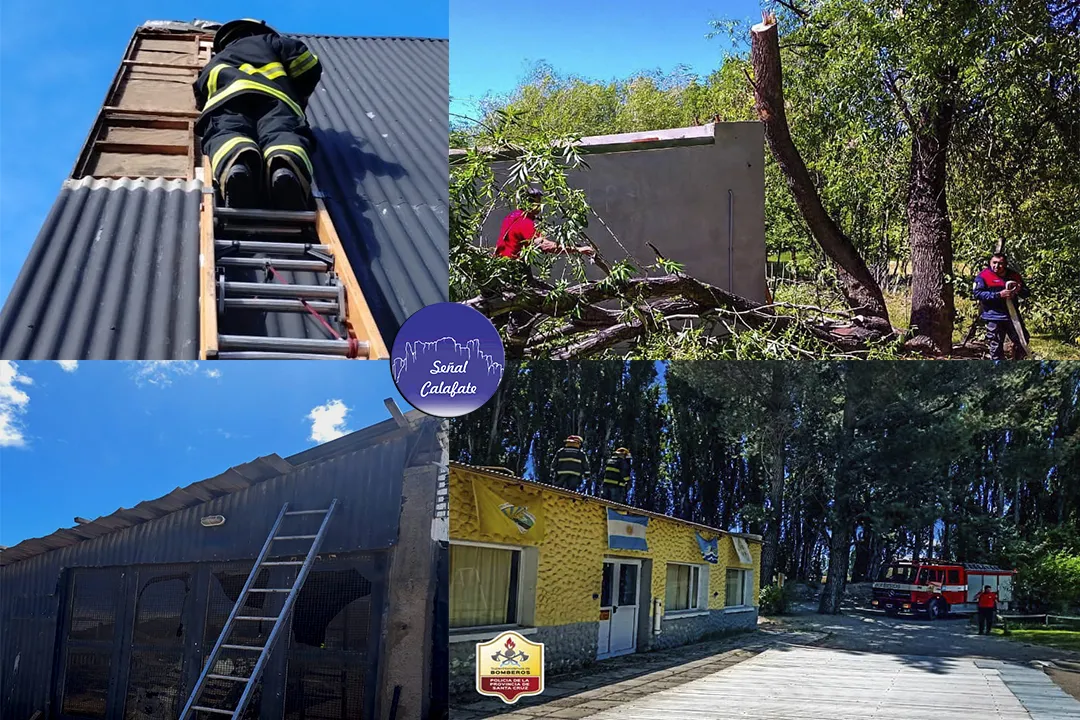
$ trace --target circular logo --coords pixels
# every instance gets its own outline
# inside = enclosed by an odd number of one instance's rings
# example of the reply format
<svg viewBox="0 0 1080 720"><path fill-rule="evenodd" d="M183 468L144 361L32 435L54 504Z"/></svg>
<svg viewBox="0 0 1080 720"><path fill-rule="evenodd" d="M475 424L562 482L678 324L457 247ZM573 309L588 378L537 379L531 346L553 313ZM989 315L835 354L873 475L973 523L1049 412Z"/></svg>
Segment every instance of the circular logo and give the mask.
<svg viewBox="0 0 1080 720"><path fill-rule="evenodd" d="M456 417L476 410L491 398L501 382L505 361L504 349L498 333L490 321L479 312L465 305L447 302L426 306L408 318L396 336L392 350L391 371L397 388L408 402L421 411L437 417Z"/></svg>

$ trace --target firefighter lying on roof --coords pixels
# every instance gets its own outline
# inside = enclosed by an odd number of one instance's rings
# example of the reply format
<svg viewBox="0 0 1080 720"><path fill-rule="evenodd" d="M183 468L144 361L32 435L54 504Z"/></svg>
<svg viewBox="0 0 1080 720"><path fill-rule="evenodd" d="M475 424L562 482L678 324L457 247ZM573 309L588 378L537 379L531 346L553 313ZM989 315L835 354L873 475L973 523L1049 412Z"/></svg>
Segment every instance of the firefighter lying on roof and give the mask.
<svg viewBox="0 0 1080 720"><path fill-rule="evenodd" d="M202 111L194 127L202 140L203 154L210 159L214 184L226 206L242 208L268 207L280 210L302 210L310 208L314 137L305 117L307 102L322 75L318 58L299 40L281 36L262 21L243 19L224 23L215 35L211 60L193 84L197 108Z"/></svg>

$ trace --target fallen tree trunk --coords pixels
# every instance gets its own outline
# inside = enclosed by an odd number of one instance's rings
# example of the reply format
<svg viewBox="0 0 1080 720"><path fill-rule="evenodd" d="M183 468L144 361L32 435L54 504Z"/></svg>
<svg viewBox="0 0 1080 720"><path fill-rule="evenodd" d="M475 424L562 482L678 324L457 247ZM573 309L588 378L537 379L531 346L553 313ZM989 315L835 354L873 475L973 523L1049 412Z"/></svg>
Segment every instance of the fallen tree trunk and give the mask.
<svg viewBox="0 0 1080 720"><path fill-rule="evenodd" d="M811 324L791 315L774 313L770 306L761 306L747 299L680 273L665 276L629 278L618 282L609 280L585 283L559 290L540 282L475 297L464 303L484 314L504 331L508 357L546 357L563 360L590 356L625 342L640 339L652 330L678 322L693 320L723 324L730 330L761 329L778 336L791 331L812 338L836 353L858 353L866 350L864 333L855 332L849 324ZM538 320L545 318L560 319L564 324L537 334ZM629 313L600 306L617 300L636 312ZM800 348L799 354L811 355Z"/></svg>
<svg viewBox="0 0 1080 720"><path fill-rule="evenodd" d="M804 162L794 142L788 125L784 103L778 32L774 16L770 13L763 16L763 22L752 27L751 62L755 76L751 81L754 91L757 113L764 127L766 139L805 221L818 244L835 265L843 293L850 308L864 317L862 324L875 334L885 335L893 332L881 289L858 251L825 209Z"/></svg>

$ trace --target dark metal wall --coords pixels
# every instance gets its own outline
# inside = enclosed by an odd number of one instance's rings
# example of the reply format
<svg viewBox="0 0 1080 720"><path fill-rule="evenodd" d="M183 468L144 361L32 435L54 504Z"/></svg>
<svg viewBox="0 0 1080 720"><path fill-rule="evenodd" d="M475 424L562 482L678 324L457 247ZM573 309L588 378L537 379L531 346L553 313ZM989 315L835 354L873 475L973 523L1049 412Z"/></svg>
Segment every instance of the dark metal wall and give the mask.
<svg viewBox="0 0 1080 720"><path fill-rule="evenodd" d="M58 620L62 620L68 569L115 566L123 573L135 571L131 566L249 561L257 555L282 504L287 501L296 509L324 509L335 496L340 502L322 549L323 554L386 550L397 542L403 471L416 437L409 434L380 444L315 461L281 477L277 477L228 496L92 540L32 557L0 568L0 583L3 589L0 599L0 702L3 720L26 720L37 710L45 710L53 684L58 638ZM224 515L225 525L214 528L202 527L200 518L210 515Z"/></svg>

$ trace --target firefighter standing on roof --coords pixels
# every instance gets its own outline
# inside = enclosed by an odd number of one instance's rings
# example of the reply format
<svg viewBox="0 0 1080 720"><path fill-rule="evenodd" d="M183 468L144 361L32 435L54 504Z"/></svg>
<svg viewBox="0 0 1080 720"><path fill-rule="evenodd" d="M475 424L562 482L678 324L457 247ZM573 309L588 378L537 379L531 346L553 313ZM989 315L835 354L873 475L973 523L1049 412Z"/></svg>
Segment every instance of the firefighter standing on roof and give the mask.
<svg viewBox="0 0 1080 720"><path fill-rule="evenodd" d="M210 158L213 181L227 207L248 208L266 206L280 210L302 210L310 208L313 171L311 160L314 139L305 117L306 105L320 78L322 70L317 57L299 40L281 36L264 22L248 19L226 22L215 34L212 57L193 85L197 108L202 111L194 127L201 138L204 156Z"/></svg>
<svg viewBox="0 0 1080 720"><path fill-rule="evenodd" d="M564 446L555 455L553 465L555 485L570 490L578 490L581 484L582 479L588 475L589 467L586 455L581 448L583 440L580 436L572 435L566 438Z"/></svg>
<svg viewBox="0 0 1080 720"><path fill-rule="evenodd" d="M631 459L630 451L624 447L620 447L609 458L605 466L603 478L603 498L625 505L627 492L630 481Z"/></svg>
<svg viewBox="0 0 1080 720"><path fill-rule="evenodd" d="M990 585L986 585L984 589L976 595L978 615L978 634L983 634L990 635L993 627L998 598L997 593L993 592Z"/></svg>

